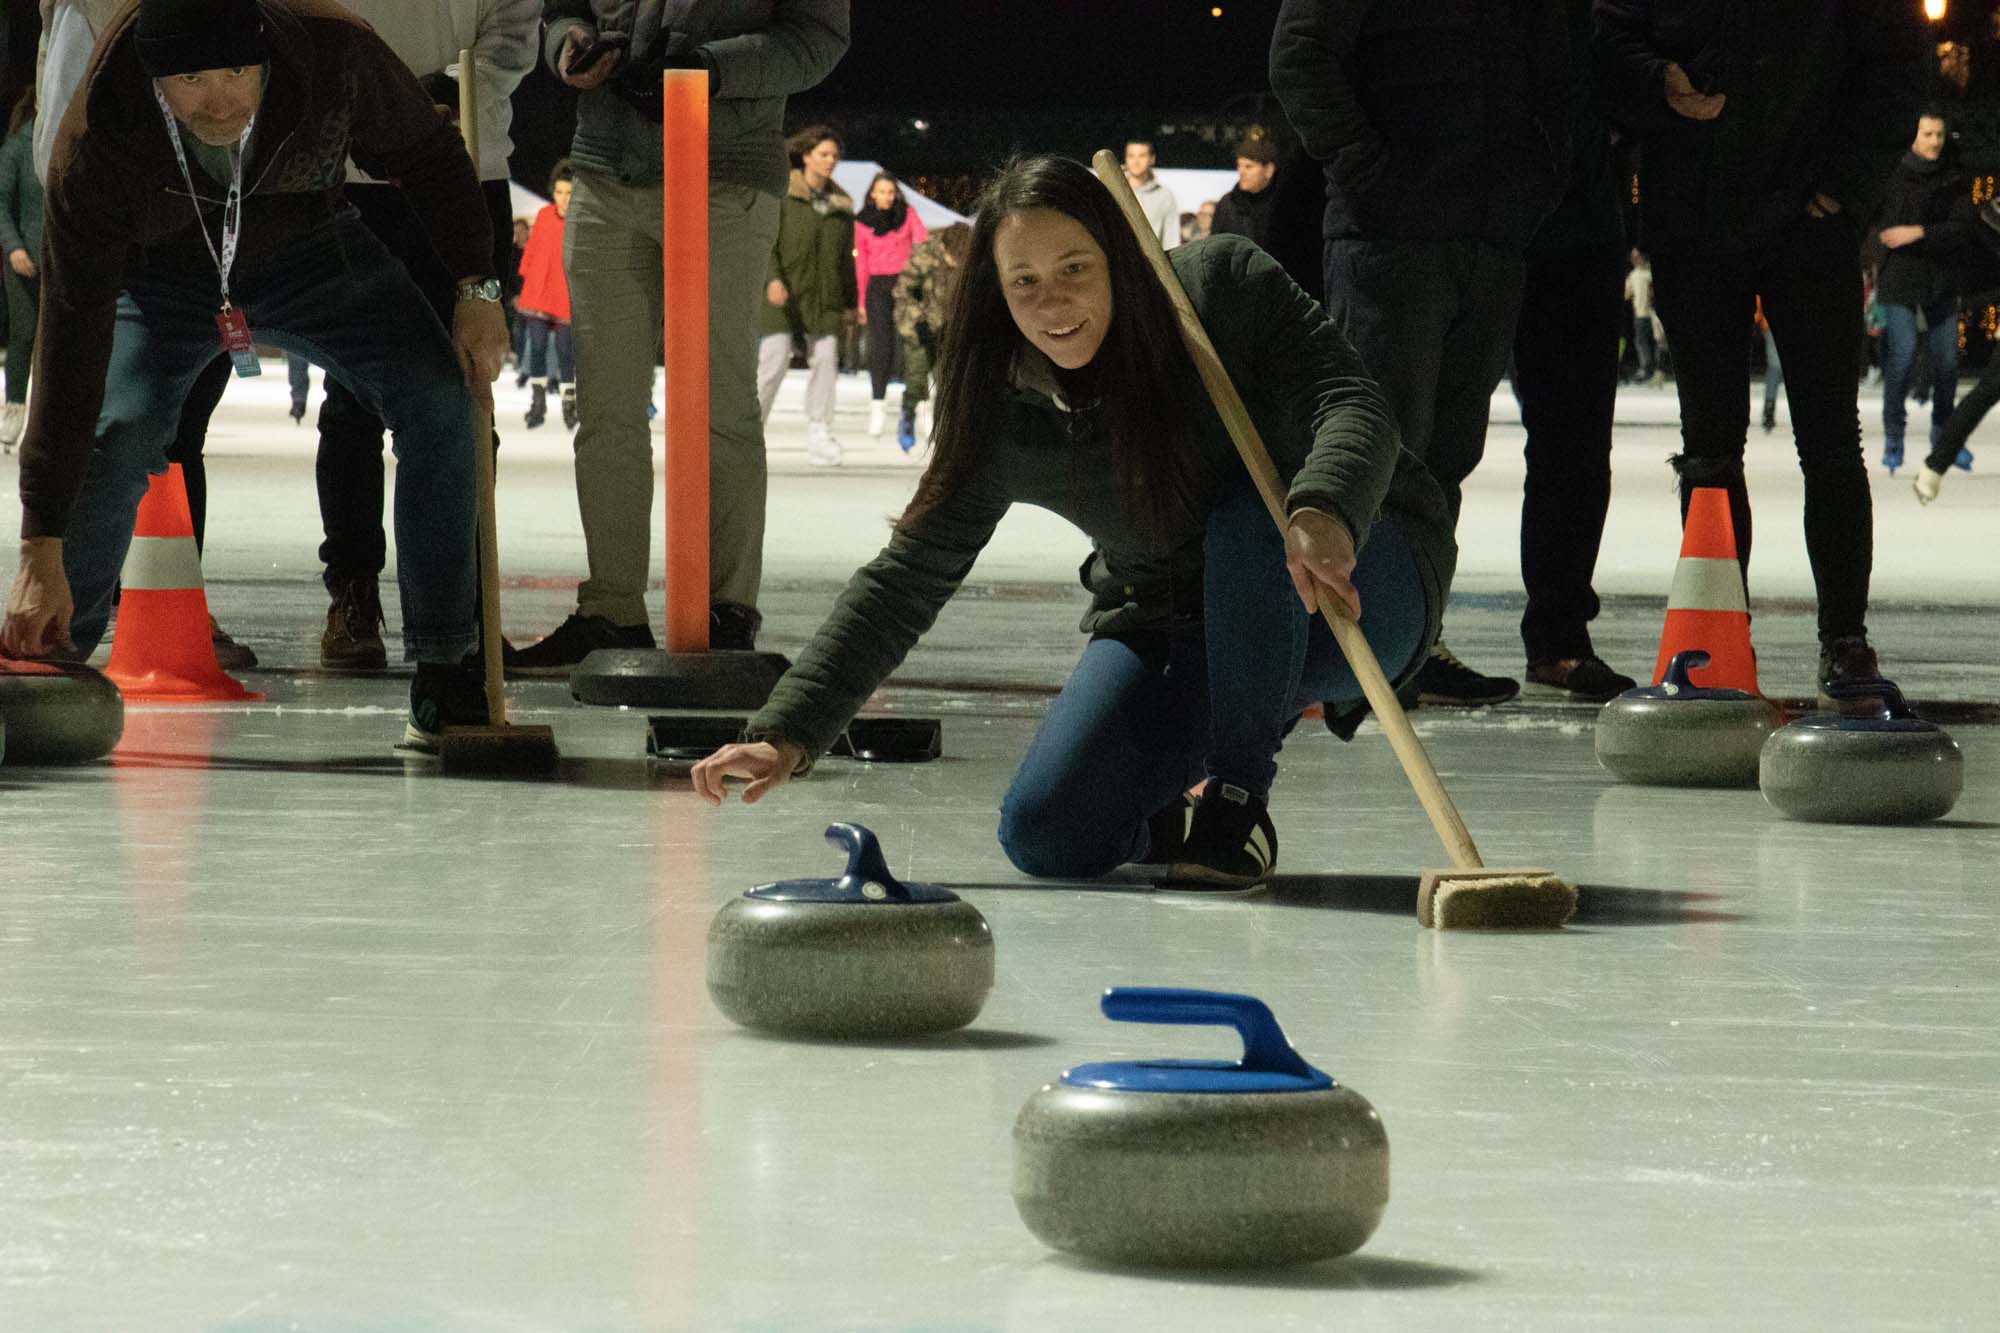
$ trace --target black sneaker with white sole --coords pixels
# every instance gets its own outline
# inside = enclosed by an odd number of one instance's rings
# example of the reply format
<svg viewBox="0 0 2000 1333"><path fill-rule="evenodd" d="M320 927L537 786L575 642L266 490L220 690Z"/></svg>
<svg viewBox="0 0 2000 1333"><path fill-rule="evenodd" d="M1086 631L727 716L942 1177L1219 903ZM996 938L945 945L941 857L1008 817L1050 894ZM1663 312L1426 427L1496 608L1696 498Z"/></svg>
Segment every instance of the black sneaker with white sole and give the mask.
<svg viewBox="0 0 2000 1333"><path fill-rule="evenodd" d="M1490 706L1510 701L1519 694L1519 682L1511 678L1483 675L1464 664L1441 642L1435 645L1414 678L1417 696L1422 704L1464 707Z"/></svg>
<svg viewBox="0 0 2000 1333"><path fill-rule="evenodd" d="M1211 778L1194 807L1183 848L1159 880L1166 887L1191 890L1247 891L1258 887L1274 872L1278 840L1265 800L1240 787Z"/></svg>
<svg viewBox="0 0 2000 1333"><path fill-rule="evenodd" d="M574 612L547 637L502 658L507 674L525 677L565 677L592 652L602 649L651 649L658 646L648 625L620 626L605 617Z"/></svg>
<svg viewBox="0 0 2000 1333"><path fill-rule="evenodd" d="M1149 846L1146 856L1137 864L1167 866L1179 860L1188 838L1195 802L1183 792L1148 818Z"/></svg>
<svg viewBox="0 0 2000 1333"><path fill-rule="evenodd" d="M421 755L437 755L444 728L452 726L484 726L489 724L482 670L473 663L455 665L418 663L412 682L409 714L402 742L395 749Z"/></svg>

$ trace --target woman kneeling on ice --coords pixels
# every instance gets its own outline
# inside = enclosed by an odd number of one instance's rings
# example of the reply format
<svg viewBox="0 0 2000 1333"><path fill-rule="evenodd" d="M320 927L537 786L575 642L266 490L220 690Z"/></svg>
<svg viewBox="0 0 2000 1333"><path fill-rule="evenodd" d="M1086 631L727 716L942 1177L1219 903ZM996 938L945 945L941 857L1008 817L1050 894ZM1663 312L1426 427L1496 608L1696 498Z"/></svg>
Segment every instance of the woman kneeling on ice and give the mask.
<svg viewBox="0 0 2000 1333"><path fill-rule="evenodd" d="M1128 862L1158 866L1161 880L1242 888L1270 875L1277 847L1266 804L1282 739L1308 704L1353 705L1362 694L1327 628L1305 602L1313 579L1350 611L1393 678L1411 675L1434 639L1455 556L1451 521L1436 482L1400 445L1386 402L1333 322L1266 254L1238 236L1190 242L1170 259L1288 485L1289 531L1281 538L1185 353L1170 302L1111 195L1081 163L1039 156L1010 165L984 197L938 364L935 455L884 551L856 574L745 736L694 767L695 789L718 804L727 778L747 779L746 803L804 772L934 621L1013 502L1033 503L1068 518L1093 540L1081 578L1092 595L1086 650L1038 730L1001 806L999 838L1012 863L1031 876L1091 878ZM1198 804L1183 794L1206 777Z"/></svg>

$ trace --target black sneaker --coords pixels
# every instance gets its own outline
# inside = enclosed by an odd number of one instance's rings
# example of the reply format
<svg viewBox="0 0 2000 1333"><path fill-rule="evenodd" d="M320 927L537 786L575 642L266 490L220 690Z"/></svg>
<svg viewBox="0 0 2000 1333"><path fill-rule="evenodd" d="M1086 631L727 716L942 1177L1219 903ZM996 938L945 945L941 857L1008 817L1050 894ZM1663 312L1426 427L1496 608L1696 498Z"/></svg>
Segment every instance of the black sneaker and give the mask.
<svg viewBox="0 0 2000 1333"><path fill-rule="evenodd" d="M1823 642L1820 654L1818 704L1824 709L1833 710L1839 707L1827 689L1832 682L1842 679L1879 679L1881 674L1878 656L1863 636L1842 636Z"/></svg>
<svg viewBox="0 0 2000 1333"><path fill-rule="evenodd" d="M1500 704L1515 698L1520 690L1519 682L1511 678L1486 676L1464 665L1443 643L1433 645L1429 656L1417 673L1414 681L1420 703L1461 707L1476 707Z"/></svg>
<svg viewBox="0 0 2000 1333"><path fill-rule="evenodd" d="M762 624L762 616L755 608L734 602L717 601L711 603L711 618L709 636L709 649L720 651L754 651L756 636Z"/></svg>
<svg viewBox="0 0 2000 1333"><path fill-rule="evenodd" d="M1182 889L1240 891L1254 889L1270 876L1275 866L1277 839L1265 800L1240 787L1211 779L1194 807L1183 848L1160 879L1165 884Z"/></svg>
<svg viewBox="0 0 2000 1333"><path fill-rule="evenodd" d="M1526 674L1529 682L1567 691L1569 699L1576 702L1603 703L1637 686L1637 681L1612 669L1597 656L1582 657L1529 663Z"/></svg>
<svg viewBox="0 0 2000 1333"><path fill-rule="evenodd" d="M1145 858L1137 864L1169 866L1180 859L1187 842L1195 802L1183 792L1148 818L1149 848Z"/></svg>
<svg viewBox="0 0 2000 1333"><path fill-rule="evenodd" d="M514 653L510 659L504 659L508 671L522 676L535 677L565 676L591 652L607 648L650 649L657 646L649 625L619 626L604 617L575 612L547 637Z"/></svg>
<svg viewBox="0 0 2000 1333"><path fill-rule="evenodd" d="M412 683L409 716L399 750L426 755L437 755L444 728L452 726L483 726L489 724L482 672L474 666L418 663Z"/></svg>

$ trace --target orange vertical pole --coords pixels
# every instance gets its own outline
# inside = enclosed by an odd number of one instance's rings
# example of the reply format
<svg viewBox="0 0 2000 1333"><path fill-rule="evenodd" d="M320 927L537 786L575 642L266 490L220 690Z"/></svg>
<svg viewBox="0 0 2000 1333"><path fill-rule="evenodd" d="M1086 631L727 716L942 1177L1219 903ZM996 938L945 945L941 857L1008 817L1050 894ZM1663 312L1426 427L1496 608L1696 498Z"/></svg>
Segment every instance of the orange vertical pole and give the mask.
<svg viewBox="0 0 2000 1333"><path fill-rule="evenodd" d="M705 652L709 645L709 395L708 76L705 70L667 70L664 74L663 155L664 398L665 456L664 472L665 648L670 653Z"/></svg>

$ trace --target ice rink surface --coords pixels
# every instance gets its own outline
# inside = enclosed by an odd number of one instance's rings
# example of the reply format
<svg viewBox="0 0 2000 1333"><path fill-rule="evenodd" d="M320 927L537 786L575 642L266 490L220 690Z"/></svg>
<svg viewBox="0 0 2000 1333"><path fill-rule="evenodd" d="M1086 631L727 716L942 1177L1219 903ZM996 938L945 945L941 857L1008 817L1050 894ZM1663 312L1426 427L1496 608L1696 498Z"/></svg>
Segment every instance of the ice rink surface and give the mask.
<svg viewBox="0 0 2000 1333"><path fill-rule="evenodd" d="M1414 924L1415 873L1439 853L1382 737L1370 727L1350 746L1308 726L1286 748L1274 800L1284 876L1268 897L1220 901L1022 879L993 842L994 808L1047 696L1078 650L1080 536L1045 515L1018 512L878 706L945 717L945 760L916 768L828 763L763 806L712 811L644 757L641 716L574 706L560 682L510 687L520 717L554 725L566 761L548 784L446 779L393 759L408 679L322 674L311 432L285 420L282 366L231 388L212 438L207 573L214 610L266 663L245 677L268 703L207 709L134 708L112 762L68 771L0 772L0 1330L565 1330L1576 1329L1992 1329L2000 1289L2000 731L1960 724L1968 791L1944 824L1887 830L1785 823L1757 795L1618 787L1594 763L1589 709L1543 694L1479 715L1425 709L1415 719L1490 862L1547 865L1584 885L1578 921L1560 934L1438 935ZM1234 1055L1227 1033L1108 1024L1094 1000L1111 983L1220 987L1267 999L1304 1055L1374 1101L1392 1141L1392 1200L1380 1232L1350 1260L1260 1276L1107 1273L1053 1255L1022 1228L1008 1196L1011 1120L1024 1099L1070 1064L1132 1055ZM758 882L836 871L819 831L835 818L876 828L899 875L958 888L993 924L1000 979L979 1023L953 1038L880 1046L780 1043L731 1028L704 993L704 930L721 902ZM2000 426L1973 438L1994 467L1952 477L1927 511L1876 467L1876 643L1917 702L2000 705ZM841 382L848 467L807 470L796 379L773 417L766 646L793 651L907 496L917 472L862 436L866 381ZM1677 548L1672 389L1623 395L1598 647L1621 670L1649 673ZM583 568L565 432L522 430L512 384L502 390L501 524L509 633L526 642L562 618ZM1469 488L1450 641L1473 666L1518 673L1520 428L1502 390L1486 463ZM1751 593L1766 691L1804 693L1813 672L1810 582L1800 548L1798 476L1782 421L1750 444L1759 536Z"/></svg>

